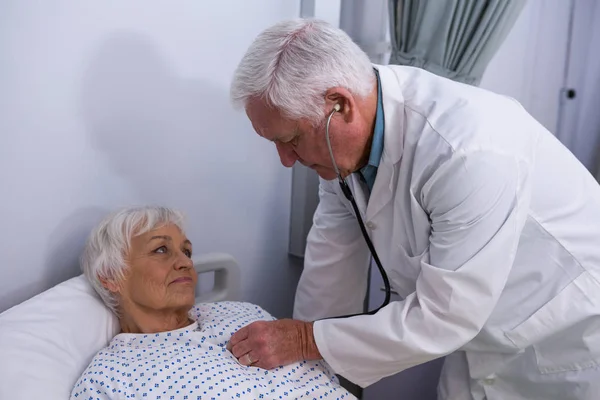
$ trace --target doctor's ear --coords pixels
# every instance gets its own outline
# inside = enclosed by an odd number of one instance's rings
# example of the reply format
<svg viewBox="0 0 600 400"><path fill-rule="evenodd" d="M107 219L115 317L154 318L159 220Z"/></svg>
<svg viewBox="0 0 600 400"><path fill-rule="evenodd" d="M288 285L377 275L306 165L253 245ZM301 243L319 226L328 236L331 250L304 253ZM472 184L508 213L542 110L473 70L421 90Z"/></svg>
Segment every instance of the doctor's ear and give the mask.
<svg viewBox="0 0 600 400"><path fill-rule="evenodd" d="M326 109L328 114L332 111L336 110L336 114L341 114L346 122L351 122L355 115L354 109L356 105L352 94L347 89L340 87L336 87L328 90L325 96Z"/></svg>

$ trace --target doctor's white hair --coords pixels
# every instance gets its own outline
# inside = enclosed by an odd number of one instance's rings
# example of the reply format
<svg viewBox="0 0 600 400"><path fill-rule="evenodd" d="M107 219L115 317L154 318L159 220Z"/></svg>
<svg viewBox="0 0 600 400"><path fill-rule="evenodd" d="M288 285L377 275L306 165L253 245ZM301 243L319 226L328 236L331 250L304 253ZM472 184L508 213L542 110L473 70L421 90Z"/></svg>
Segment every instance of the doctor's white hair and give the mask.
<svg viewBox="0 0 600 400"><path fill-rule="evenodd" d="M294 19L278 23L259 34L249 48L236 69L230 91L231 100L237 108L244 108L251 98L262 98L268 105L277 109L284 115L294 120L305 118L317 126L319 121L328 111L324 109L326 91L334 87L343 87L359 97L365 97L372 91L375 80L372 64L367 55L359 47L343 30L333 27L326 22L314 19Z"/></svg>
<svg viewBox="0 0 600 400"><path fill-rule="evenodd" d="M165 207L153 206L141 206L122 209L109 215L91 232L81 257L81 268L87 279L106 305L118 316L118 298L115 294L104 287L102 283L102 279L117 281L122 280L128 266L126 260L132 238L166 225L173 224L183 231L183 216L180 212Z"/></svg>

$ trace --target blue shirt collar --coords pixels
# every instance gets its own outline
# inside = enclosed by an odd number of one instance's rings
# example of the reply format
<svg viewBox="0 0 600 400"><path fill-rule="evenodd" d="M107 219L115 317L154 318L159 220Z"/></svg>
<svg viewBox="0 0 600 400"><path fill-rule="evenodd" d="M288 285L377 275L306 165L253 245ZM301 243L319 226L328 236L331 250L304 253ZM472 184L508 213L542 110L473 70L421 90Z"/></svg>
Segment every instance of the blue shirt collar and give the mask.
<svg viewBox="0 0 600 400"><path fill-rule="evenodd" d="M377 81L377 105L374 130L369 159L367 165L360 169L360 173L368 185L370 191L372 191L377 173L377 169L380 163L384 145L384 116L381 84L378 71L375 68L375 72Z"/></svg>

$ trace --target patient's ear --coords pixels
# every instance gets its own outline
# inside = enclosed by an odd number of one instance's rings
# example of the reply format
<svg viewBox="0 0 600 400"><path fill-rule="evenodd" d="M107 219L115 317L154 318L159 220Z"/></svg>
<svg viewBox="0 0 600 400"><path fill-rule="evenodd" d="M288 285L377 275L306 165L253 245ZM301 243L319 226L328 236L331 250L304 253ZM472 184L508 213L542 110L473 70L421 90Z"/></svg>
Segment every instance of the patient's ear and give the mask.
<svg viewBox="0 0 600 400"><path fill-rule="evenodd" d="M110 278L99 276L99 279L103 287L108 290L114 293L118 293L120 290L120 286L114 278Z"/></svg>

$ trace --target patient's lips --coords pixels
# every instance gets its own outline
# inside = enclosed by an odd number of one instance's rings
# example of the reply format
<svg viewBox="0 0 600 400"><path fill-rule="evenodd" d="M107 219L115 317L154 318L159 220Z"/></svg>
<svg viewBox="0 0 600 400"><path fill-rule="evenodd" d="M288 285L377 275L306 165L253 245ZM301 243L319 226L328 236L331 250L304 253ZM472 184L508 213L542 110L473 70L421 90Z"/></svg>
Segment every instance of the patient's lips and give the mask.
<svg viewBox="0 0 600 400"><path fill-rule="evenodd" d="M171 282L171 284L189 283L192 283L193 281L191 277L179 277Z"/></svg>

